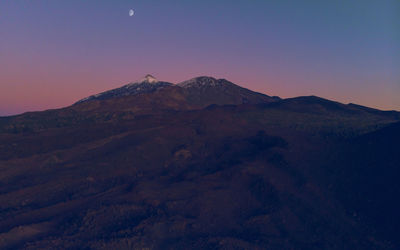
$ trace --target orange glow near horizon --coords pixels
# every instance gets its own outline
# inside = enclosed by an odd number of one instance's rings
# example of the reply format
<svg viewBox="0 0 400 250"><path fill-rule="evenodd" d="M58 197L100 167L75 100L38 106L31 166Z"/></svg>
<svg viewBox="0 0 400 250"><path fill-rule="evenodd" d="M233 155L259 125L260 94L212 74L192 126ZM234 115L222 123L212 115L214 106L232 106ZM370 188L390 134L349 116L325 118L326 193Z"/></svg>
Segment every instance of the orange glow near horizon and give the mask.
<svg viewBox="0 0 400 250"><path fill-rule="evenodd" d="M0 76L0 82L9 82L0 86L0 115L8 115L17 114L29 111L38 111L50 109L66 107L87 96L118 87L133 81L138 80L143 77L143 72L140 76L138 72L131 79L126 72L123 76L111 75L98 76L85 74L75 76L66 74L60 76L48 74L40 76L28 75L26 80L23 76L15 77L7 75ZM370 99L369 88L358 90L352 88L350 83L346 91L334 87L322 89L317 89L315 84L304 82L297 82L293 84L293 79L288 77L280 78L277 76L263 79L259 79L250 76L247 80L243 77L218 76L206 74L200 74L189 76L184 78L171 75L163 75L160 77L153 73L159 80L177 83L201 75L207 75L219 78L225 78L243 87L272 96L279 96L282 98L288 98L307 95L316 95L325 98L344 103L354 103L384 110L396 110L400 105L400 103L391 103L387 101L390 96L390 90L384 90L376 95L374 99ZM294 89L294 85L302 86Z"/></svg>

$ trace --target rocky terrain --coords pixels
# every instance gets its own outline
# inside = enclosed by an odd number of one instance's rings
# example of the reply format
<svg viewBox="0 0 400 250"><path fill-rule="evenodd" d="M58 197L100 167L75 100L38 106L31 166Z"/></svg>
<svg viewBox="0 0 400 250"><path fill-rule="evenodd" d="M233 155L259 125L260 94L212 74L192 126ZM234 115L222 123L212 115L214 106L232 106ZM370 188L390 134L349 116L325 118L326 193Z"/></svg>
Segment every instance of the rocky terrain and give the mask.
<svg viewBox="0 0 400 250"><path fill-rule="evenodd" d="M353 104L343 104L314 96L283 99L254 92L222 79L199 77L177 84L162 82L149 75L142 80L84 99L66 108L0 118L0 249L352 249L400 249L398 234L400 230L399 201L400 151L397 145L400 139L400 112L382 111Z"/></svg>

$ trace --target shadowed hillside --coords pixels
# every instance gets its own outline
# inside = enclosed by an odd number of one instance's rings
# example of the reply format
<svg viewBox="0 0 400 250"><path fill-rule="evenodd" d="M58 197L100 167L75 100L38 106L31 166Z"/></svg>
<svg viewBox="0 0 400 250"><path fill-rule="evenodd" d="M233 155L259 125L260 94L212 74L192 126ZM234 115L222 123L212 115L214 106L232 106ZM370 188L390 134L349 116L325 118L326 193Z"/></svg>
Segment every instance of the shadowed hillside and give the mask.
<svg viewBox="0 0 400 250"><path fill-rule="evenodd" d="M399 149L394 145L399 139L399 112L385 112L351 104L346 105L312 96L281 100L244 89L227 81L210 78L196 78L181 84L164 86L147 91L86 100L62 109L28 113L0 119L0 248L18 248L29 249L54 248L135 249L140 248L163 249L396 249L400 247L397 237L399 217L397 213L399 205L396 199L400 194L398 183Z"/></svg>

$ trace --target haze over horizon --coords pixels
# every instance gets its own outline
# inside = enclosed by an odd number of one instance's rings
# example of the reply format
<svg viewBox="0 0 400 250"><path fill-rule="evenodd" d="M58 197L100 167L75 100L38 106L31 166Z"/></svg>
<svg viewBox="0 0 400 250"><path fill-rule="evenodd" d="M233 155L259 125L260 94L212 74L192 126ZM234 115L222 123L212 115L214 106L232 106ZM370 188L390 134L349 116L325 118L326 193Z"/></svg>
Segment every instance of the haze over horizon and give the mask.
<svg viewBox="0 0 400 250"><path fill-rule="evenodd" d="M400 3L394 0L376 1L336 1L331 3L312 1L305 3L294 1L238 1L234 3L227 1L148 1L144 2L124 1L74 1L64 2L40 1L0 1L0 89L0 116L68 106L84 97L117 87L142 78L145 74L151 74L160 80L176 83L201 75L223 78L249 89L270 95L276 95L284 98L305 95L314 95L345 103L354 103L384 110L400 110ZM136 10L134 16L127 15L130 9Z"/></svg>

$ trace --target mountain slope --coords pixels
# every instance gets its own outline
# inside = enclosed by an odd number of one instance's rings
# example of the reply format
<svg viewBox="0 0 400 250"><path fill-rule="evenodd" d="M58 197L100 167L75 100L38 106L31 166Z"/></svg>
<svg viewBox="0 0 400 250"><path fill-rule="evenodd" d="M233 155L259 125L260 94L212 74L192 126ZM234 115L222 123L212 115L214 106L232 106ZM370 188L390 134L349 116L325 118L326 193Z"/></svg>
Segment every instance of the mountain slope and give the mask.
<svg viewBox="0 0 400 250"><path fill-rule="evenodd" d="M224 105L233 105L248 103L252 104L270 102L280 100L280 97L272 97L243 88L224 79L217 79L210 77L199 77L174 85L185 89L187 100L190 104L203 107L213 104ZM110 90L105 92L90 96L79 101L76 103L80 103L95 100L103 100L112 98L152 92L164 87L173 86L173 84L167 82L159 81L151 75L148 75L140 81L125 85L119 88Z"/></svg>
<svg viewBox="0 0 400 250"><path fill-rule="evenodd" d="M354 211L368 220L382 236L395 239L400 246L400 239L396 236L400 229L400 216L397 214L400 209L400 201L394 198L400 196L400 185L399 181L400 173L400 148L398 147L400 140L400 123L395 123L378 130L351 140L346 146L344 154L339 158L348 168L339 168L340 177L345 177L351 179L354 183L344 182L337 194L354 209ZM356 186L356 192L351 193L339 192L350 186Z"/></svg>
<svg viewBox="0 0 400 250"><path fill-rule="evenodd" d="M317 113L330 112L334 112L339 113L343 115L371 114L372 115L382 115L396 119L400 119L400 113L395 111L384 111L350 103L351 104L344 104L326 99L316 96L299 96L301 97L288 98L283 100L276 105L283 107L281 108L305 112L313 112Z"/></svg>
<svg viewBox="0 0 400 250"><path fill-rule="evenodd" d="M397 238L399 204L395 200L400 194L397 181L400 177L398 150L395 146L399 138L399 112L384 112L353 105L346 105L316 97L303 97L272 101L263 95L240 89L222 80L206 78L195 79L183 84L163 86L150 91L84 101L62 109L28 113L0 120L0 249L88 248L93 249L292 249L399 249L400 243ZM243 96L255 103L243 103ZM218 105L211 105L221 98L226 98Z"/></svg>
<svg viewBox="0 0 400 250"><path fill-rule="evenodd" d="M158 118L152 117L107 123L97 123L42 131L35 133L16 136L8 142L21 150L20 155L16 154L1 162L2 175L0 193L1 203L0 238L11 247L37 248L58 247L122 248L127 244L136 248L140 246L159 249L232 247L253 248L326 248L333 245L337 248L380 246L365 237L363 226L348 217L328 192L290 159L301 153L303 161L308 162L315 148L324 149L324 143L288 129L265 129L263 125L235 117L237 110L222 108L177 113ZM33 232L31 236L22 234L19 230ZM351 235L352 239L347 239L345 235Z"/></svg>
<svg viewBox="0 0 400 250"><path fill-rule="evenodd" d="M245 103L252 104L274 102L281 99L278 97L272 97L243 88L235 84L224 79L217 79L210 77L206 77L199 77L186 81L182 82L177 85L187 90L188 101L191 103L203 106L207 106L213 104L224 105L231 104L229 105L247 104Z"/></svg>
<svg viewBox="0 0 400 250"><path fill-rule="evenodd" d="M138 119L144 116L163 116L182 111L199 110L205 107L209 109L227 110L236 109L236 116L242 116L253 122L260 123L267 127L285 127L317 134L356 136L362 133L370 132L386 125L400 120L400 112L389 112L338 103L317 97L303 97L279 100L271 102L264 102L256 104L242 104L235 108L224 105L220 106L210 106L219 100L215 99L206 99L202 104L192 101L186 89L175 85L160 88L152 92L129 95L99 100L84 101L65 108L40 112L31 112L12 117L7 117L0 119L0 133L23 133L39 131L43 129L68 127L94 123L104 123Z"/></svg>
<svg viewBox="0 0 400 250"><path fill-rule="evenodd" d="M44 129L36 132L16 134L0 134L1 141L10 146L9 151L1 147L1 155L10 154L1 160L0 195L0 246L14 248L72 248L81 247L106 249L147 247L157 249L189 248L194 249L235 247L254 249L262 248L275 249L301 248L310 249L382 248L395 249L391 240L376 234L365 220L347 213L353 207L346 202L340 203L333 192L345 185L347 195L356 195L363 183L351 184L358 178L356 174L331 175L332 168L326 168L327 155L341 152L343 143L337 143L335 138L318 137L289 127L268 125L268 116L254 121L254 114L272 114L263 107L256 105L224 106L126 119L121 119L117 116L106 122L89 122L67 127ZM380 172L378 164L369 166L372 173ZM321 182L322 176L331 176L332 182ZM366 199L374 193L363 192ZM342 162L341 168L346 169L346 162ZM128 97L114 99L122 102Z"/></svg>
<svg viewBox="0 0 400 250"><path fill-rule="evenodd" d="M158 80L152 76L148 74L142 80L122 86L122 87L107 91L94 95L85 98L78 101L77 103L80 103L95 100L103 100L118 97L138 94L143 93L149 93L166 86L171 86L173 83L163 82Z"/></svg>

